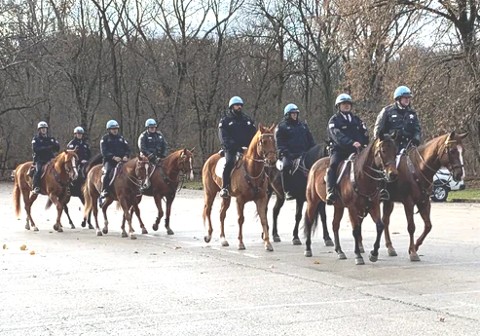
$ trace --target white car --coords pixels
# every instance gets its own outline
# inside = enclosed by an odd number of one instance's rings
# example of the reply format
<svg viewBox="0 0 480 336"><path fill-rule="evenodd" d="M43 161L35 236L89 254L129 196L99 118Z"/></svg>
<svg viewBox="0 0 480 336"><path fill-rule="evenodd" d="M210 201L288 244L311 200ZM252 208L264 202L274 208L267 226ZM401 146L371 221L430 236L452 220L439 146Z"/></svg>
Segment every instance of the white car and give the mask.
<svg viewBox="0 0 480 336"><path fill-rule="evenodd" d="M457 182L453 180L452 176L448 169L444 168L440 168L434 176L433 179L432 195L431 196L432 200L436 202L443 202L447 199L449 191L461 190L465 189L465 184L463 179Z"/></svg>

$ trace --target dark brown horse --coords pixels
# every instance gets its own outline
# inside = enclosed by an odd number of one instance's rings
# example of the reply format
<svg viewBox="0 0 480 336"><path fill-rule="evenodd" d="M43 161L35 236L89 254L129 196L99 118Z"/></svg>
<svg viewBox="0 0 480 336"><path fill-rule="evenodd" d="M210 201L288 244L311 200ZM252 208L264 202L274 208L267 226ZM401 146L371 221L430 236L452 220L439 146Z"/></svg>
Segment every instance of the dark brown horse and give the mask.
<svg viewBox="0 0 480 336"><path fill-rule="evenodd" d="M154 231L158 230L159 223L163 215L162 203L161 202L164 196L166 200L166 208L165 227L167 231L167 234L172 235L174 234L170 227L170 217L172 204L175 198L178 186L179 186L181 176L188 177L193 181L193 149L189 150L185 148L175 151L159 162L151 171L149 181L151 186L143 192L143 195L149 196L153 196L158 211L158 215L153 226ZM142 234L147 234L148 232L144 226L142 228Z"/></svg>
<svg viewBox="0 0 480 336"><path fill-rule="evenodd" d="M432 228L432 224L430 218L430 211L431 207L430 200L434 174L443 166L448 168L452 174L454 180L459 181L464 176L463 157L463 146L462 141L469 133L465 133L457 134L453 132L435 138L422 145L417 148L410 148L401 158L398 168L399 175L397 181L388 185L388 189L391 196L390 201L385 201L383 205L383 221L385 225L385 240L389 256L396 256L397 254L391 243L389 230L390 216L394 206L394 201L403 203L408 224L407 228L410 236L410 241L408 251L411 261L419 261L418 249ZM424 222L424 231L414 244L415 223L414 220L414 206L416 205Z"/></svg>
<svg viewBox="0 0 480 336"><path fill-rule="evenodd" d="M53 203L57 209L57 218L53 229L59 232L63 232L63 228L60 221L61 215L64 207L69 198L68 190L68 186L70 182L78 177L77 165L78 159L76 152L73 150L66 150L58 155L52 160L44 166L41 181L41 194L49 197L49 204ZM33 164L31 161L19 165L15 171L14 178L14 187L13 196L16 216L20 216L20 194L22 195L27 215L25 229L30 230L30 222L34 231L39 231L31 215L31 207L38 195L30 192L32 184L32 180L28 173Z"/></svg>
<svg viewBox="0 0 480 336"><path fill-rule="evenodd" d="M151 165L146 157L137 157L130 160L117 166L118 172L111 186L109 195L102 206L102 211L104 219L104 226L101 231L98 224L98 212L97 203L102 187L102 165L94 166L88 173L86 182L83 187L83 194L85 199L84 218L88 216L89 212L92 211L95 219L97 237L108 233L108 220L106 211L113 201L118 201L123 211L123 216L121 228L122 230L122 237L126 237L129 235L131 239L136 239L132 226L131 221L130 209L133 209L139 220L142 227L144 226L141 220L140 213L138 207L140 188L143 184L148 184L148 175ZM125 230L125 221L127 221L129 226L129 234Z"/></svg>
<svg viewBox="0 0 480 336"><path fill-rule="evenodd" d="M341 250L338 231L345 207L348 208L355 244L356 265L365 264L360 249L361 239L361 222L368 212L376 224L377 234L373 249L370 253L369 259L373 262L377 262L381 236L384 228L380 214L380 203L379 196L380 184L384 179L391 180L396 179L397 171L395 164L396 148L394 141L388 137L383 140L377 139L369 144L346 168L337 187L341 198L334 202L334 216L332 225L334 233L335 247L339 259L346 259L345 253ZM313 221L319 202L326 202L326 190L325 175L329 164L330 158L324 158L317 161L310 170L307 185L307 208L305 214L305 223L306 245L305 256L312 257L311 244L311 233L316 227L317 222ZM344 162L339 167L340 172L346 163Z"/></svg>
<svg viewBox="0 0 480 336"><path fill-rule="evenodd" d="M236 197L238 216L239 232L238 236L239 242L238 249L242 250L246 248L243 242L243 237L242 228L244 221L244 207L247 202L254 201L256 205L258 215L262 224L264 245L266 250L274 251L269 239L269 232L266 211L268 200L267 192L268 184L268 177L265 171L265 165L273 165L276 161L276 149L273 132L275 125L273 125L269 128L259 125L257 132L243 156L236 164L231 176L231 188L230 195ZM204 225L207 218L208 220L208 230L205 238L205 242L210 242L212 235L211 211L214 200L222 185L222 179L216 175L215 170L217 163L221 157L218 153L210 156L203 166L202 175L205 199L203 217ZM222 246L228 246L229 244L225 238L224 227L226 212L230 205L231 197L226 198L222 198L222 202L220 214L221 227L220 235Z"/></svg>

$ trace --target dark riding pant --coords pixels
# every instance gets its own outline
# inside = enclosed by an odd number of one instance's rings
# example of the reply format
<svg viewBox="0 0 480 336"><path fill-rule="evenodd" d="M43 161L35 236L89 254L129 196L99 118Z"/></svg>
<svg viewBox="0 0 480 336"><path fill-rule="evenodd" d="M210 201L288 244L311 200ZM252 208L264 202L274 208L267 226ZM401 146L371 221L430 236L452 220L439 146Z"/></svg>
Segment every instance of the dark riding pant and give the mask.
<svg viewBox="0 0 480 336"><path fill-rule="evenodd" d="M111 179L111 173L117 164L117 162L113 161L105 161L103 165L105 173L102 186L102 191L105 191L110 192L109 187Z"/></svg>
<svg viewBox="0 0 480 336"><path fill-rule="evenodd" d="M227 190L230 186L231 180L231 173L234 167L237 152L235 151L226 151L224 152L225 160L226 160L222 176L222 188L226 188Z"/></svg>
<svg viewBox="0 0 480 336"><path fill-rule="evenodd" d="M40 188L42 172L43 168L46 163L44 162L36 162L34 163L35 167L35 170L32 183L33 185L33 189L38 188L36 187Z"/></svg>
<svg viewBox="0 0 480 336"><path fill-rule="evenodd" d="M327 190L330 190L329 191L334 189L336 185L337 175L337 171L340 163L348 157L348 154L336 151L332 151L330 157L330 164L327 173Z"/></svg>
<svg viewBox="0 0 480 336"><path fill-rule="evenodd" d="M281 178L282 176L282 186L284 190L284 192L286 192L290 191L290 178L291 174L290 171L292 168L293 164L293 160L292 160L288 157L284 156L283 158L282 156L282 165L283 163L282 173Z"/></svg>

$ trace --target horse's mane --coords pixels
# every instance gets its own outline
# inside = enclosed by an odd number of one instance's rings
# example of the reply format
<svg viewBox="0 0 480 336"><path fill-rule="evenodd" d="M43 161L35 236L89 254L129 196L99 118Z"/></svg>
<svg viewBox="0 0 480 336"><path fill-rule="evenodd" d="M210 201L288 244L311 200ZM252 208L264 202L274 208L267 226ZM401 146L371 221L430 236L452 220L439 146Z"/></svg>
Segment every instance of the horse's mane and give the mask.
<svg viewBox="0 0 480 336"><path fill-rule="evenodd" d="M101 163L102 161L102 157L101 153L99 153L95 155L88 160L85 166L85 171L87 172L94 166Z"/></svg>
<svg viewBox="0 0 480 336"><path fill-rule="evenodd" d="M370 157L370 153L372 150L372 148L376 142L380 139L376 138L367 145L367 147L363 149L357 157L355 161L356 161L356 165L354 165L356 174L362 174L363 170L364 167L368 164L369 164L368 160Z"/></svg>
<svg viewBox="0 0 480 336"><path fill-rule="evenodd" d="M261 130L259 128L252 139L247 150L246 154L250 156L255 156L256 148L256 144L258 143L259 139L262 134Z"/></svg>

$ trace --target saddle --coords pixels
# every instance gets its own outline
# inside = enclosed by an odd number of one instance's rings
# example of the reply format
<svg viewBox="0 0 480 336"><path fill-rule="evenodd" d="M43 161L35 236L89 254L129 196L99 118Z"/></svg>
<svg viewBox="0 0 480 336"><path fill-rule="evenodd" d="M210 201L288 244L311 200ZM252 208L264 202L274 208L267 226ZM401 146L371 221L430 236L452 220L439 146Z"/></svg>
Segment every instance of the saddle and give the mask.
<svg viewBox="0 0 480 336"><path fill-rule="evenodd" d="M36 166L34 165L32 165L27 173L27 177L28 176L31 178L33 178L34 175L36 170ZM41 178L43 178L46 173L46 166L49 164L47 163L43 165L42 170Z"/></svg>

